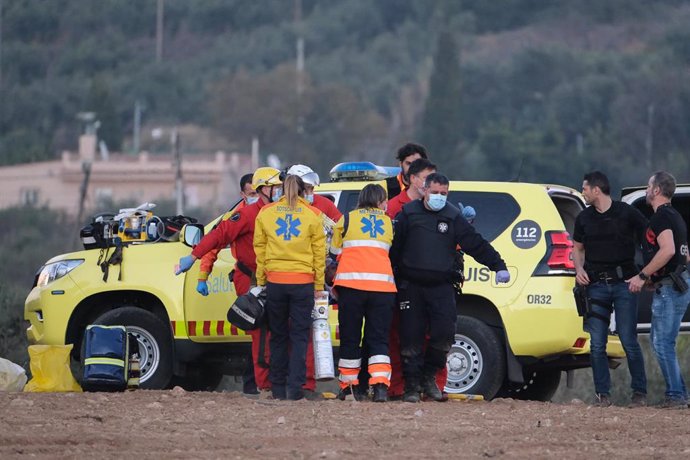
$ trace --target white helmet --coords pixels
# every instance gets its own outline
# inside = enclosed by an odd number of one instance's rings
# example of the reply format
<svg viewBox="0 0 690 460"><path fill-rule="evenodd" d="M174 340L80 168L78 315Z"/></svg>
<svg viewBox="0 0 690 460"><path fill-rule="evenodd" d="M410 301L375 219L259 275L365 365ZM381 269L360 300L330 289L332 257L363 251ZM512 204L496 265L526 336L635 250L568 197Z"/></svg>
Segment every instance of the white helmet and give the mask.
<svg viewBox="0 0 690 460"><path fill-rule="evenodd" d="M318 186L320 183L320 179L317 173L315 173L310 167L301 164L297 164L290 167L287 172L287 175L295 175L301 178L306 184L314 186Z"/></svg>

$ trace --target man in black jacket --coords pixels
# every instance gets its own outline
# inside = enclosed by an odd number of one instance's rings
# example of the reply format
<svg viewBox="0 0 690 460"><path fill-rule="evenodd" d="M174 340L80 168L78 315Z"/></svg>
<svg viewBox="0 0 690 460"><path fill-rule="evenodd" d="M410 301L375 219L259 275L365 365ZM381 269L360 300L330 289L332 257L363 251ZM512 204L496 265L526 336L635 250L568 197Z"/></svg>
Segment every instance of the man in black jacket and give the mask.
<svg viewBox="0 0 690 460"><path fill-rule="evenodd" d="M511 279L505 263L494 249L465 219L459 209L446 201L449 189L449 182L446 176L434 172L425 179L424 198L406 204L398 215L395 224L394 239L390 254L396 277L400 315L400 334L402 365L405 382L404 402L420 402L422 390L427 397L439 401L443 400L443 396L435 381L435 373L446 364L446 357L454 340L457 313L455 305L455 291L453 284L457 271L453 269L456 248L459 244L464 252L496 272L496 283L507 283ZM430 337L424 354L423 348L427 331Z"/></svg>

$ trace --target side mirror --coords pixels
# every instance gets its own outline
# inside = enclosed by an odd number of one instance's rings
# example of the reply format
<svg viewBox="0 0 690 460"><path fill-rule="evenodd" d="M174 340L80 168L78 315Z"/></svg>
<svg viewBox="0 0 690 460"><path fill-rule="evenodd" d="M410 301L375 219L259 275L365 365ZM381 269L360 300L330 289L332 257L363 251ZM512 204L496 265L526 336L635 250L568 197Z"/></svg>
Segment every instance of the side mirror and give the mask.
<svg viewBox="0 0 690 460"><path fill-rule="evenodd" d="M182 227L181 232L181 236L180 240L186 245L190 247L193 247L198 244L201 239L204 235L204 227L200 224L187 224Z"/></svg>

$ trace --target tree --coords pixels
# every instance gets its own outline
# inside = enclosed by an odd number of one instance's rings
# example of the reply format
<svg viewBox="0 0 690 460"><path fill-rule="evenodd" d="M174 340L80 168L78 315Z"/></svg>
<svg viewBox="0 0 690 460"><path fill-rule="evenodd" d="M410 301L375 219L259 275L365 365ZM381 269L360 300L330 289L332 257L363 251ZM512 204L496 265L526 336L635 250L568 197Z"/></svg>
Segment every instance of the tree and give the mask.
<svg viewBox="0 0 690 460"><path fill-rule="evenodd" d="M303 162L323 172L345 158L360 155L360 149L370 138L383 136L385 125L381 117L365 105L351 89L339 84L319 85L313 84L308 76L305 80L305 92L298 98L295 89L295 72L292 66L285 64L265 74L255 76L242 72L216 83L209 95L208 108L211 123L218 132L233 141L242 143L242 148L248 150L251 137L258 136L262 152L276 153L285 164Z"/></svg>
<svg viewBox="0 0 690 460"><path fill-rule="evenodd" d="M87 104L86 106L88 111L95 112L97 118L101 123L98 133L98 137L105 142L110 150L120 150L122 143L122 126L107 83L102 77L96 77L92 82Z"/></svg>
<svg viewBox="0 0 690 460"><path fill-rule="evenodd" d="M420 141L427 146L434 161L438 163L441 170L452 176L456 177L460 172L460 158L458 148L461 138L461 84L459 60L459 53L453 35L446 29L439 36L436 53L434 57L434 67L430 78L429 95L426 102L420 130Z"/></svg>

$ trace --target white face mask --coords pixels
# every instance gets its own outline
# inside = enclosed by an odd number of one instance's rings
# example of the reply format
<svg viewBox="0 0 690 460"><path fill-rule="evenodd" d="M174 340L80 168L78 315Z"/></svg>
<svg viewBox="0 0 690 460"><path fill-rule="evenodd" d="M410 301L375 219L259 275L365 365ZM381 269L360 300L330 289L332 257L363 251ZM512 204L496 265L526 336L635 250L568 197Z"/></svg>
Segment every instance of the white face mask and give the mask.
<svg viewBox="0 0 690 460"><path fill-rule="evenodd" d="M305 194L305 199L311 204L315 203L314 202L314 194Z"/></svg>
<svg viewBox="0 0 690 460"><path fill-rule="evenodd" d="M246 199L245 200L247 205L250 205L255 203L258 202L259 198L258 196L249 196L251 197L246 197Z"/></svg>
<svg viewBox="0 0 690 460"><path fill-rule="evenodd" d="M278 188L274 188L273 191L272 196L272 200L273 202L277 201L283 196L283 192L282 187Z"/></svg>
<svg viewBox="0 0 690 460"><path fill-rule="evenodd" d="M447 196L439 193L433 193L428 196L427 204L430 209L434 211L440 211L446 204Z"/></svg>

